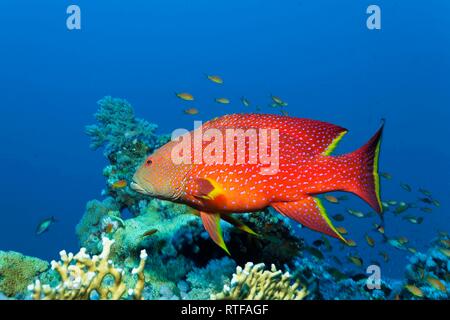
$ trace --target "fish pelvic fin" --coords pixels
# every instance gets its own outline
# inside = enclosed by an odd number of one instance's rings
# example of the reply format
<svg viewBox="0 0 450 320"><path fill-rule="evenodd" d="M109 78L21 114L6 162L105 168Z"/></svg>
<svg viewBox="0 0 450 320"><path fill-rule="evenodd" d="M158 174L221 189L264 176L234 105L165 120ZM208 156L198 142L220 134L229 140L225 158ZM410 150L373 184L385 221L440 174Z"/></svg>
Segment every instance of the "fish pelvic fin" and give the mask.
<svg viewBox="0 0 450 320"><path fill-rule="evenodd" d="M201 211L200 214L201 219L206 230L210 236L213 241L220 247L229 255L231 255L227 247L223 238L222 230L220 224L221 215L217 213L207 213Z"/></svg>
<svg viewBox="0 0 450 320"><path fill-rule="evenodd" d="M255 232L249 227L241 221L237 219L230 215L226 214L222 214L221 217L223 220L231 224L235 227L242 231L253 235L257 236L259 235Z"/></svg>
<svg viewBox="0 0 450 320"><path fill-rule="evenodd" d="M311 229L341 240L342 241L347 244L346 240L336 229L329 218L324 207L319 199L311 196L306 196L302 200L291 202L282 202L272 203L271 206L280 213L294 220Z"/></svg>

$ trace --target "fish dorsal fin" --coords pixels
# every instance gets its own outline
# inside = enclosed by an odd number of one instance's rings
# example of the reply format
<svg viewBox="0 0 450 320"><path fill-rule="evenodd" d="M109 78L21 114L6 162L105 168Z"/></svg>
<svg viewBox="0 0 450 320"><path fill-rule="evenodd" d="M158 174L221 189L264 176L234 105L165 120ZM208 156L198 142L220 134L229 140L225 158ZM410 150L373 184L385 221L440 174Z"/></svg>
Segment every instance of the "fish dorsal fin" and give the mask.
<svg viewBox="0 0 450 320"><path fill-rule="evenodd" d="M270 114L232 114L216 118L207 122L202 126L204 130L211 128L222 130L233 128L238 128L243 130L259 128L271 129L275 129L279 130L280 140L284 145L289 145L298 149L302 152L311 155L330 155L344 135L349 131L345 128L326 122L310 119L282 116Z"/></svg>
<svg viewBox="0 0 450 320"><path fill-rule="evenodd" d="M282 214L294 220L311 229L339 239L345 243L348 243L336 229L327 215L324 207L319 199L311 196L308 196L301 200L294 202L281 202L270 204L273 208Z"/></svg>
<svg viewBox="0 0 450 320"><path fill-rule="evenodd" d="M199 178L195 180L195 190L193 195L197 198L213 201L216 200L222 196L224 196L224 191L222 187L214 180L209 178Z"/></svg>
<svg viewBox="0 0 450 320"><path fill-rule="evenodd" d="M230 253L227 248L223 238L222 230L220 224L220 218L221 220L220 214L216 213L208 213L200 211L200 216L202 220L204 226L206 230L210 236L212 240L224 250L229 255L231 254Z"/></svg>

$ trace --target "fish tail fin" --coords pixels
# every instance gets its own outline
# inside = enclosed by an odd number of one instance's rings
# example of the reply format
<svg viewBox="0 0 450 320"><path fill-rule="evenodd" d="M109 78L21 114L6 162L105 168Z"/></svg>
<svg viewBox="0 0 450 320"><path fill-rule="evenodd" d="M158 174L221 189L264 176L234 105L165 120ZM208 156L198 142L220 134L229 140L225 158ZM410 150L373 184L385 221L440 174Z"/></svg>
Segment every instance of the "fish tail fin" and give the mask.
<svg viewBox="0 0 450 320"><path fill-rule="evenodd" d="M381 213L383 209L380 197L380 188L378 168L378 164L380 149L381 139L384 126L384 120L383 124L367 143L357 150L351 153L338 157L344 169L343 171L346 175L343 180L343 191L352 192L369 204L376 212Z"/></svg>

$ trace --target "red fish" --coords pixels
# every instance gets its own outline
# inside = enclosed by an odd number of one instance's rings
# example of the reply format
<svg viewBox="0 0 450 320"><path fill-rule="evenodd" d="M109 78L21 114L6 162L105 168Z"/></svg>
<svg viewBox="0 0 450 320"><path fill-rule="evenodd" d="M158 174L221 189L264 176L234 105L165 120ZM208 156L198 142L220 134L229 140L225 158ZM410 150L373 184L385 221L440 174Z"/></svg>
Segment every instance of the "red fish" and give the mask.
<svg viewBox="0 0 450 320"><path fill-rule="evenodd" d="M375 210L381 214L382 208L379 193L378 158L383 125L363 147L349 154L332 156L332 152L347 130L336 125L314 120L275 115L253 114L233 114L211 120L192 132L185 134L176 141L171 141L149 156L135 173L131 187L141 193L175 202L186 204L199 211L203 223L213 241L229 253L223 239L220 224L221 218L236 225L242 230L253 233L249 228L231 218L230 214L260 211L270 206L282 214L314 230L345 241L343 237L333 225L317 195L334 191L343 191L355 194L364 200ZM211 151L213 143L216 147L222 143L218 137L205 139L199 144L195 145L195 134L200 131L204 133L214 130L226 137L228 130L245 130L271 130L270 141L274 140L274 134L278 134L278 146L269 145L266 150L252 144L250 138L244 140L245 144L239 144L237 137L242 137L242 132L231 140L233 148L225 149L224 154L216 154ZM277 146L279 155L277 170L263 174L261 170L268 166L261 161L254 161L255 152L258 158L265 152L275 154ZM244 150L245 156L244 162L238 160L239 150ZM188 141L183 151L179 151L181 140ZM174 161L174 154L191 161ZM259 142L263 139L258 135ZM234 160L227 163L226 159ZM224 141L231 141L225 137Z"/></svg>

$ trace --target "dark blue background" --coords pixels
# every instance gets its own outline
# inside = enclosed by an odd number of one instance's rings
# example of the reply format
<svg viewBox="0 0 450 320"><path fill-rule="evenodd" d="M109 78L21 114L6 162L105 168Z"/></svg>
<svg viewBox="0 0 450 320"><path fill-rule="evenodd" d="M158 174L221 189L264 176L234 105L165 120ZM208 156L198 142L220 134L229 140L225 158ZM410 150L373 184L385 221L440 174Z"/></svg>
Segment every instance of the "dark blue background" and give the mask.
<svg viewBox="0 0 450 320"><path fill-rule="evenodd" d="M101 170L106 163L101 152L92 152L83 126L92 123L97 100L106 95L125 98L132 103L138 116L158 124L162 132L169 132L178 127L192 128L192 119L181 112L189 104L201 110L198 118L205 120L221 114L246 111L237 100L244 95L267 112L273 111L266 107L271 93L281 96L290 104L287 108L291 115L328 121L351 129L336 152L351 151L363 144L375 131L384 117L387 123L382 149L380 168L393 174L397 182L383 183L383 198L388 199L408 199L398 185L399 180L431 189L442 204L442 208L427 216L423 225L417 226L387 216L389 234L408 236L414 245L422 249L438 230L449 229L448 204L450 176L449 172L450 58L450 3L446 1L326 1L208 0L186 1L179 0L137 1L40 1L4 0L0 3L0 142L0 164L3 174L0 186L0 250L14 250L48 259L55 257L60 249L77 250L74 228L84 211L86 201L100 196L104 183ZM66 27L66 7L74 2L82 9L82 31L69 31ZM382 31L369 31L366 27L366 7L376 3L382 7ZM348 218L343 224L351 233L351 238L356 238L371 228L371 221ZM52 214L60 220L47 234L35 237L35 226L41 219ZM191 91L197 98L195 103L184 103L174 97L174 91ZM220 74L226 81L222 87L205 80L204 73ZM398 255L388 268L402 272L405 255ZM227 106L215 104L213 98L226 95L233 103ZM368 257L378 255L361 242L359 252ZM352 207L368 211L368 206L355 199Z"/></svg>

